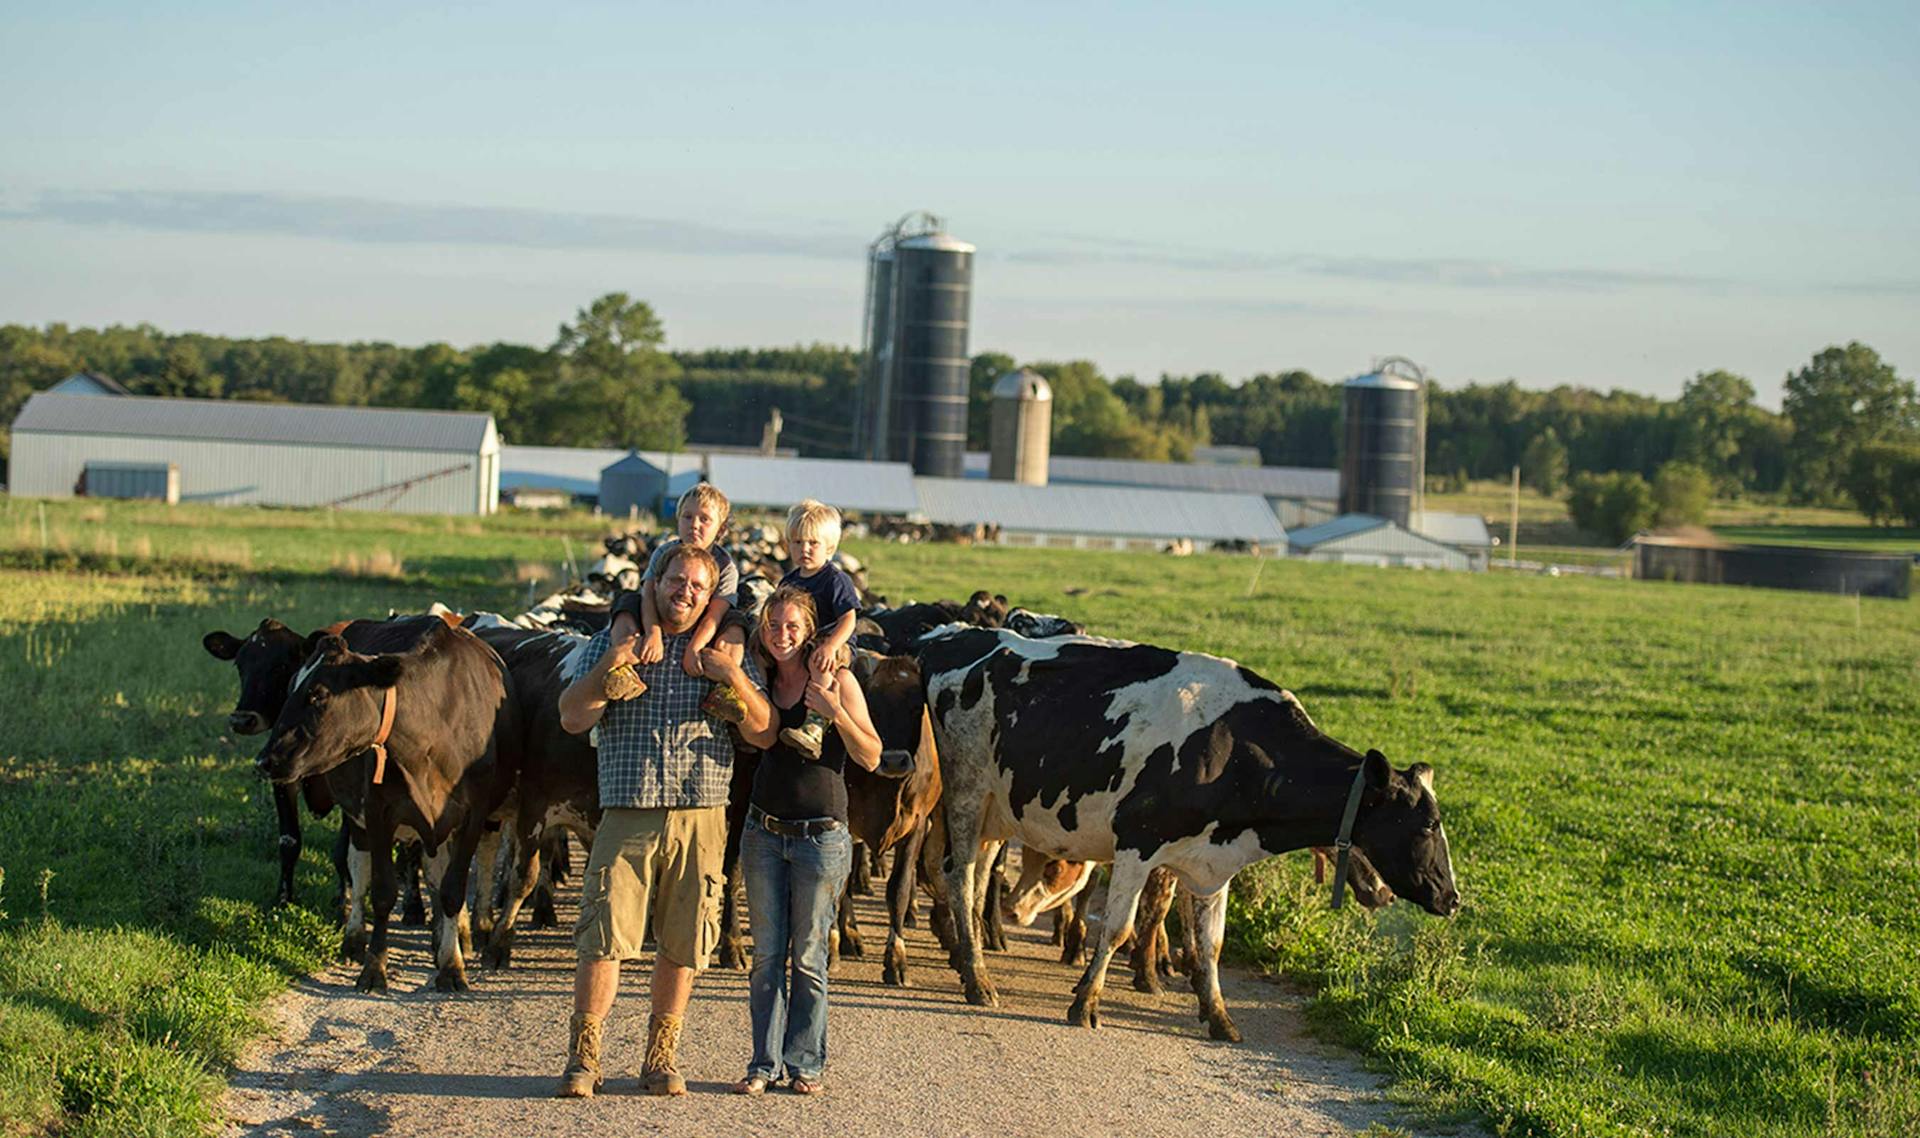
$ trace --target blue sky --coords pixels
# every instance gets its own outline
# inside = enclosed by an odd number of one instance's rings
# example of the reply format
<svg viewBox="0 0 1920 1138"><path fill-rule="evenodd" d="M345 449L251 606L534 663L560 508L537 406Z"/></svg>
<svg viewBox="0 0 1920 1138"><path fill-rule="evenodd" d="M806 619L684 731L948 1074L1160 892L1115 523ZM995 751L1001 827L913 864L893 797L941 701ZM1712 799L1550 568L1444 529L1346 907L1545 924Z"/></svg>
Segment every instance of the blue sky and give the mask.
<svg viewBox="0 0 1920 1138"><path fill-rule="evenodd" d="M1421 359L1442 382L1574 383L1671 395L1695 371L1722 366L1748 375L1771 405L1783 376L1827 344L1860 338L1912 375L1920 363L1920 4L1370 5L950 5L938 16L879 5L469 5L457 13L405 5L128 4L8 5L0 14L0 322L150 322L170 330L422 343L550 342L556 325L598 293L622 289L655 305L676 348L857 339L865 243L900 213L931 208L979 248L972 345L1033 359L1090 357L1110 374L1217 371L1230 377L1297 366L1337 379L1388 353Z"/></svg>

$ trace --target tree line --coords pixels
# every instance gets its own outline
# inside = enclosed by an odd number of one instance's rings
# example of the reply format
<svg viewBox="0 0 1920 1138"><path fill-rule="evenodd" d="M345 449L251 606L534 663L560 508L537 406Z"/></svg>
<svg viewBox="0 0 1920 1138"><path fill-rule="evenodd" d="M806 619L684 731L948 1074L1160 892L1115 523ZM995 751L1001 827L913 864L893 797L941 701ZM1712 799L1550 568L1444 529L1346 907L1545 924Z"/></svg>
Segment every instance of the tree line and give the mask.
<svg viewBox="0 0 1920 1138"><path fill-rule="evenodd" d="M579 310L546 347L500 342L461 349L441 342L413 348L374 342L343 344L166 333L149 325L91 328L0 326L0 424L9 424L28 395L80 370L110 375L136 394L490 411L509 443L678 449L689 442L755 446L775 407L783 419L782 443L814 457L849 456L862 361L858 350L832 345L671 352L652 307L623 293L610 293ZM1914 385L1863 343L1825 348L1789 377L1780 414L1756 405L1750 380L1719 369L1691 377L1677 399L1569 386L1527 391L1516 382L1429 387L1427 471L1438 489L1464 486L1469 479L1503 478L1517 465L1528 485L1558 496L1580 475L1631 475L1650 482L1676 461L1700 472L1716 495L1764 494L1810 504L1857 504L1874 519L1920 521L1920 508L1901 494L1920 477L1920 403ZM1029 361L1053 386L1053 444L1059 454L1183 461L1201 444L1255 446L1267 464L1330 468L1338 463L1341 386L1301 370L1259 373L1233 384L1217 373L1162 376L1158 383L1104 376L1092 362ZM986 449L993 382L1021 361L991 350L973 357L970 379L969 447Z"/></svg>

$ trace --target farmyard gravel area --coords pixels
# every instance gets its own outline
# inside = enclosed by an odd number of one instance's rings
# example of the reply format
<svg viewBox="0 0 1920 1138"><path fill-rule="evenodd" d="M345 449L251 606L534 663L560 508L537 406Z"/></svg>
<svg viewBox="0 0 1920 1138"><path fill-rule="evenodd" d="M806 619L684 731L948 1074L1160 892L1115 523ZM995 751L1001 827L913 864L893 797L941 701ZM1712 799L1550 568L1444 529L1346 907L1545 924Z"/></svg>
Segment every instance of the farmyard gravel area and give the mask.
<svg viewBox="0 0 1920 1138"><path fill-rule="evenodd" d="M607 1034L609 1084L589 1102L549 1098L564 1059L573 959L566 931L522 931L512 970L471 972L472 991L452 996L429 991L424 932L403 929L390 959L391 995L373 997L354 991L355 966L341 965L301 983L268 1007L270 1033L241 1057L224 1104L229 1135L451 1135L504 1138L526 1135L790 1135L800 1128L841 1138L899 1138L903 1135L1349 1135L1373 1125L1420 1132L1382 1093L1382 1080L1351 1055L1308 1038L1301 1027L1300 996L1255 974L1229 969L1222 986L1245 1041L1237 1046L1208 1041L1182 977L1158 997L1134 992L1122 959L1111 972L1099 1030L1077 1029L1063 1022L1077 970L1060 965L1043 929L1009 929L1010 952L988 956L1003 1002L996 1010L969 1007L924 924L912 931L912 989L881 984L879 905L860 900L869 957L840 960L832 975L831 1051L826 1094L808 1100L776 1088L757 1100L727 1093L749 1058L745 972L711 969L696 988L680 1059L692 1093L674 1101L639 1096L634 1083L646 1022L643 962L628 965ZM573 893L561 905L562 924L571 926Z"/></svg>

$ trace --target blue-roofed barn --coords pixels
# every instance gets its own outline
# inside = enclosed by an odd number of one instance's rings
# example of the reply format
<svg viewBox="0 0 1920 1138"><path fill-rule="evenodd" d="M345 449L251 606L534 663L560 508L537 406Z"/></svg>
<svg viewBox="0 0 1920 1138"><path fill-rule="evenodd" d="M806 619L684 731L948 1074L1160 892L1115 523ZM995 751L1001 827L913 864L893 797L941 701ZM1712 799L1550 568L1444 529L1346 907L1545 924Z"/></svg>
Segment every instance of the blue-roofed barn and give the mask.
<svg viewBox="0 0 1920 1138"><path fill-rule="evenodd" d="M1457 570L1472 569L1468 555L1453 546L1411 532L1384 518L1363 514L1347 514L1326 522L1289 532L1288 543L1291 554L1311 560L1386 567L1397 566Z"/></svg>

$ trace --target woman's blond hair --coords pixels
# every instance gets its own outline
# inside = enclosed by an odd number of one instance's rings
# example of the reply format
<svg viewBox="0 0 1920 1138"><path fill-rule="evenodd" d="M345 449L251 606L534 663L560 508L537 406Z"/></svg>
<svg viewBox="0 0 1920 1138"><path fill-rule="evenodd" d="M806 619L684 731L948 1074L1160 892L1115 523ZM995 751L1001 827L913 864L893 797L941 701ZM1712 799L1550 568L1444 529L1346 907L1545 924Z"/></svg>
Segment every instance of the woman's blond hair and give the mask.
<svg viewBox="0 0 1920 1138"><path fill-rule="evenodd" d="M761 619L751 639L751 648L768 684L772 683L775 664L770 652L764 647L763 634L768 619L777 605L794 605L804 616L806 627L803 643L811 642L818 629L817 607L811 594L796 585L782 585L773 592L761 608Z"/></svg>

